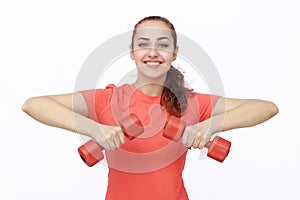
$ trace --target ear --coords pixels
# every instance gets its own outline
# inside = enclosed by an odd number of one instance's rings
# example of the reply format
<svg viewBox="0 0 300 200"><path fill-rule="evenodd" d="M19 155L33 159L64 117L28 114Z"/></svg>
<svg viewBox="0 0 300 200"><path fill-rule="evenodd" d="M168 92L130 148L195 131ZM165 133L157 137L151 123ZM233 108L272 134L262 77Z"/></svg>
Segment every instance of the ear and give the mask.
<svg viewBox="0 0 300 200"><path fill-rule="evenodd" d="M134 52L132 44L129 45L130 52L130 56L132 60L135 60Z"/></svg>
<svg viewBox="0 0 300 200"><path fill-rule="evenodd" d="M173 56L173 61L175 61L177 57L179 46L177 45L174 51Z"/></svg>

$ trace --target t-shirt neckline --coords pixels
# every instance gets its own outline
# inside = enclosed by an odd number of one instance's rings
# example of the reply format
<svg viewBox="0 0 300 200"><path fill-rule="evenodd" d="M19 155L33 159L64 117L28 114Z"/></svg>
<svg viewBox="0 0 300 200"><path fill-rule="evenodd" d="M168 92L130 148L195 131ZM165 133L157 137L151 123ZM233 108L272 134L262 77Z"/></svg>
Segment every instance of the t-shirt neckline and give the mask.
<svg viewBox="0 0 300 200"><path fill-rule="evenodd" d="M148 101L155 102L160 101L161 97L161 94L160 94L156 96L151 96L144 93L137 89L135 85L133 84L131 84L129 85L134 95L135 95L142 98L143 99Z"/></svg>

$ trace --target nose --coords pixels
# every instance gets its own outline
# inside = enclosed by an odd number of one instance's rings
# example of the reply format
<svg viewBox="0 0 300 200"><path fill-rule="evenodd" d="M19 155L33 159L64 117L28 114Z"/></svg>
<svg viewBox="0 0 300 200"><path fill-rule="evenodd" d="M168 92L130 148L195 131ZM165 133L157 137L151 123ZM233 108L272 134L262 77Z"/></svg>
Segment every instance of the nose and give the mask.
<svg viewBox="0 0 300 200"><path fill-rule="evenodd" d="M149 57L158 57L158 52L156 47L151 47L150 46L149 51L148 55L149 53Z"/></svg>

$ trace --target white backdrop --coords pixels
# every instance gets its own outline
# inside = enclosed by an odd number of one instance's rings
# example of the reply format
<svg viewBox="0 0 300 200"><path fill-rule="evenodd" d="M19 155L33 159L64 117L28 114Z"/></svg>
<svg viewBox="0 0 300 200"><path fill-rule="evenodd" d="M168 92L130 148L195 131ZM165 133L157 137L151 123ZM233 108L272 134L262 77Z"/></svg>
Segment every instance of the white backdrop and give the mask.
<svg viewBox="0 0 300 200"><path fill-rule="evenodd" d="M299 111L297 94L299 63L300 7L296 0L274 1L268 0L232 0L226 1L218 0L186 2L178 1L107 1L22 1L0 1L0 51L1 123L2 127L0 143L1 160L0 171L0 199L10 200L23 199L39 200L56 199L86 199L95 200L104 199L107 183L107 168L99 164L90 169L84 165L77 154L77 149L81 144L77 134L44 125L33 120L20 110L26 98L41 95L73 92L77 75L83 63L89 54L104 41L120 33L131 30L137 21L148 15L161 15L171 20L178 31L198 43L207 53L215 64L222 79L226 96L240 98L256 98L270 100L276 103L280 110L276 117L263 124L254 127L229 131L220 135L232 142L231 152L223 164L218 163L210 159L198 160L199 151L195 150L190 151L184 172L185 185L191 199L260 200L300 199L299 189L300 171L300 152L298 122L297 116ZM203 87L195 85L194 90L202 91Z"/></svg>

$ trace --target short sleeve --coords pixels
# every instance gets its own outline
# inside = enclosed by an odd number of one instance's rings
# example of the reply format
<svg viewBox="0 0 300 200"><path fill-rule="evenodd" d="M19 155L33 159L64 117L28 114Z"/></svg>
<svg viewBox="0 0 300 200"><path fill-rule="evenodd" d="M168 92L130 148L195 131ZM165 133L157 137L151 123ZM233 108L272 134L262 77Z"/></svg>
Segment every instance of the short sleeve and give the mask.
<svg viewBox="0 0 300 200"><path fill-rule="evenodd" d="M203 121L209 118L210 117L214 107L219 99L220 97L220 96L209 94L202 94L196 93L197 100L199 108L200 117L199 121Z"/></svg>
<svg viewBox="0 0 300 200"><path fill-rule="evenodd" d="M80 92L83 96L87 105L89 114L89 118L94 120L97 121L98 121L98 117L101 113L110 103L114 89L116 88L116 86L112 84L108 85L107 85L105 89L92 89L80 91Z"/></svg>

